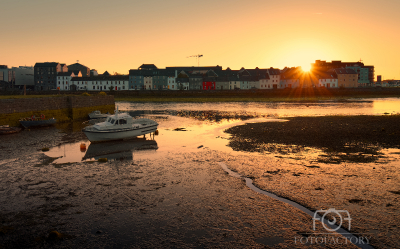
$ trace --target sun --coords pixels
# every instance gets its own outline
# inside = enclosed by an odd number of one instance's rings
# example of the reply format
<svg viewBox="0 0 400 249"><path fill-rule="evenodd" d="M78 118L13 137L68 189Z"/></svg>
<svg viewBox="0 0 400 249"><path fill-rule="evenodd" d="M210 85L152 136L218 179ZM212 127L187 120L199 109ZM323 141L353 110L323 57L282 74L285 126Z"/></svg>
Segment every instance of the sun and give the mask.
<svg viewBox="0 0 400 249"><path fill-rule="evenodd" d="M303 64L301 67L304 72L309 72L311 69L311 64Z"/></svg>

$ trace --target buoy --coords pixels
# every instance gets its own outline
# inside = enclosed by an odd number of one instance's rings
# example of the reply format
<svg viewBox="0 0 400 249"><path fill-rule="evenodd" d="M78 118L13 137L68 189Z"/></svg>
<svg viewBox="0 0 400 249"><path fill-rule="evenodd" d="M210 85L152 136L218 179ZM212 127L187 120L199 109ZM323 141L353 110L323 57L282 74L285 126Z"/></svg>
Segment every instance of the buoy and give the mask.
<svg viewBox="0 0 400 249"><path fill-rule="evenodd" d="M81 152L85 152L86 150L86 144L85 143L81 143L80 146L80 150Z"/></svg>
<svg viewBox="0 0 400 249"><path fill-rule="evenodd" d="M45 115L43 114L41 114L41 119L45 119Z"/></svg>

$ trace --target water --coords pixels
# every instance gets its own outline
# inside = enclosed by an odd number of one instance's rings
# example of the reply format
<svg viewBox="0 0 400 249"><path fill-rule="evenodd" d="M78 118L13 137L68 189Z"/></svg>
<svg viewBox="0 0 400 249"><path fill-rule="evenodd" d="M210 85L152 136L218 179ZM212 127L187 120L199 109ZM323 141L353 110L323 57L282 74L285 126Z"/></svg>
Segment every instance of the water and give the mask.
<svg viewBox="0 0 400 249"><path fill-rule="evenodd" d="M227 146L229 136L223 132L227 128L249 122L283 122L275 118L303 116L348 115L384 115L400 113L400 98L388 98L386 99L362 99L354 101L344 101L338 102L328 101L313 103L282 103L237 102L219 103L140 103L120 102L116 103L120 110L129 112L133 116L142 116L156 120L159 124L159 135L151 137L148 135L144 138L120 142L106 143L102 145L91 145L87 138L71 143L65 143L57 147L52 148L46 155L59 158L53 163L66 163L97 160L101 158L108 158L108 160L131 160L149 157L159 157L164 156L169 152L194 152L206 148L231 153L240 153ZM310 157L312 152L314 158L323 152L316 148L310 148L307 153ZM79 149L82 142L88 150ZM296 155L301 157L301 152Z"/></svg>
<svg viewBox="0 0 400 249"><path fill-rule="evenodd" d="M142 103L118 102L117 104L121 110L125 110L134 111L138 110L155 111L177 111L181 110L202 111L225 111L241 113L254 113L278 117L313 116L340 115L381 115L386 113L393 114L400 113L400 98L376 98L374 99L366 99L335 101L326 101L306 103L306 102L257 102L232 102L210 103Z"/></svg>

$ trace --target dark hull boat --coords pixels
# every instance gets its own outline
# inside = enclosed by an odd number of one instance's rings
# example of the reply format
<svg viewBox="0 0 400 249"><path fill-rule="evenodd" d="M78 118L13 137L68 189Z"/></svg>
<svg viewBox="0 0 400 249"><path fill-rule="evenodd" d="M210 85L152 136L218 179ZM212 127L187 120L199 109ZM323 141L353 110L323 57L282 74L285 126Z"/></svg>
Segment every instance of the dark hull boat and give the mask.
<svg viewBox="0 0 400 249"><path fill-rule="evenodd" d="M41 120L27 120L29 121L20 120L21 125L26 128L32 127L43 126L48 126L52 125L56 123L56 119L52 118L53 119Z"/></svg>
<svg viewBox="0 0 400 249"><path fill-rule="evenodd" d="M8 125L6 126L0 126L0 135L11 134L16 133L22 130L20 129L22 128L14 127L9 127Z"/></svg>

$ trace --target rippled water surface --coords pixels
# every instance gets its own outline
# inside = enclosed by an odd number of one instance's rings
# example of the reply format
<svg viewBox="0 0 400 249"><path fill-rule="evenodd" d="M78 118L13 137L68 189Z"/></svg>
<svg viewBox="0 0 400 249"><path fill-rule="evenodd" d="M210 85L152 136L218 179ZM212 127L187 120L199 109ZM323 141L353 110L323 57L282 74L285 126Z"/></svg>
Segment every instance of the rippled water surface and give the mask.
<svg viewBox="0 0 400 249"><path fill-rule="evenodd" d="M305 116L342 115L376 115L388 113L400 113L400 98L387 98L383 99L375 98L373 99L365 99L336 101L306 102L233 102L209 103L141 103L121 102L117 103L121 110L128 110L133 111L138 110L159 111L176 110L207 111L209 110L254 113L282 117Z"/></svg>
<svg viewBox="0 0 400 249"><path fill-rule="evenodd" d="M85 138L77 142L63 144L50 150L46 155L53 157L59 157L54 163L64 163L97 160L101 158L108 158L108 160L127 160L164 156L169 152L194 152L201 148L205 147L215 150L232 153L237 153L227 146L229 136L223 132L227 128L249 122L283 122L275 118L300 116L349 115L383 115L396 114L400 112L400 99L396 98L388 99L363 99L355 101L345 101L339 102L329 101L314 103L259 103L255 102L237 103L142 103L116 102L119 110L128 112L135 117L144 117L156 120L159 124L159 135L142 137L122 142L105 143L98 145L92 144ZM301 156L305 154L309 157L316 157L323 152L317 148L310 148L301 153L297 153L296 156ZM81 143L86 145L87 150L80 150Z"/></svg>

